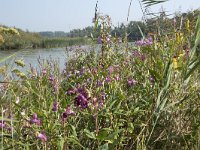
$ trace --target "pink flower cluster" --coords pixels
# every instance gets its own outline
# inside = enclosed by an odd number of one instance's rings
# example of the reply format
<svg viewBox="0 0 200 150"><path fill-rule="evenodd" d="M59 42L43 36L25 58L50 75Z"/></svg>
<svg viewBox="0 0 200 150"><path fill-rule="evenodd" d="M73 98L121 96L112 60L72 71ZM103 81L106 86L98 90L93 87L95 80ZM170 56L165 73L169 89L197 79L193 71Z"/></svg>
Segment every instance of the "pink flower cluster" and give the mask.
<svg viewBox="0 0 200 150"><path fill-rule="evenodd" d="M148 46L153 44L153 40L150 36L149 38L140 40L135 42L136 46Z"/></svg>

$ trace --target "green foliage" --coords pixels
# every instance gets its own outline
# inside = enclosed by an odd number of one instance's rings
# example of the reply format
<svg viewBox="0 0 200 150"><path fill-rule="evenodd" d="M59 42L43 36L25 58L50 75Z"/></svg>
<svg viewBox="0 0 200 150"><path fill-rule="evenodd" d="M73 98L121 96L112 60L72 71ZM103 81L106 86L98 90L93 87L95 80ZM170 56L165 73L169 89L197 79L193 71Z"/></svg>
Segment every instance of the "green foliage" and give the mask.
<svg viewBox="0 0 200 150"><path fill-rule="evenodd" d="M91 41L87 38L84 38L78 37L76 38L46 38L43 40L42 40L40 48L41 47L45 48L58 47L63 47L77 45L89 44L90 42Z"/></svg>
<svg viewBox="0 0 200 150"><path fill-rule="evenodd" d="M0 26L0 45L4 43L5 41L3 36L1 36L6 34L7 35L19 35L19 33L15 28L11 28L3 27Z"/></svg>
<svg viewBox="0 0 200 150"><path fill-rule="evenodd" d="M29 32L25 32L19 29L18 28L19 34L12 34L16 32L15 30L11 28L10 30L3 30L4 28L6 29L8 28L2 27L1 26L0 31L2 30L2 36L0 36L0 44L1 42L0 49L6 50L9 49L15 49L34 48L46 48L59 47L63 47L75 45L87 44L90 43L90 42L87 37L61 37L59 38L59 34L57 33L54 35L58 37L50 38L46 38L41 36L37 33Z"/></svg>
<svg viewBox="0 0 200 150"><path fill-rule="evenodd" d="M139 21L130 21L128 25L127 24L127 28L123 23L118 27L115 27L111 32L112 35L118 37L124 38L126 36L125 31L127 32L128 36L128 38L127 36L129 42L132 42L138 40L142 38L142 33L141 35L140 28L141 30L144 34L145 35L147 35L147 27L143 22ZM140 29L138 27L139 25Z"/></svg>
<svg viewBox="0 0 200 150"><path fill-rule="evenodd" d="M159 28L160 32L154 33L151 38L145 38L135 43L135 45L128 45L127 41L120 43L116 42L115 38L109 35L111 29L109 16L99 16L95 25L100 28L100 35L102 44L100 52L95 48L86 55L84 51L79 51L76 56L67 62L65 70L61 73L57 63L50 61L39 61L40 65L39 71L32 67L25 76L19 69L25 65L21 60L16 61L20 68L16 68L12 70L12 75L8 74L0 89L1 120L0 124L2 130L0 138L4 149L97 149L101 150L114 149L195 149L199 149L200 115L200 96L199 92L200 86L199 53L198 55L199 43L199 20L195 21L196 27L190 19L178 30L175 25L169 35L164 28ZM16 74L20 79L17 81L11 78Z"/></svg>
<svg viewBox="0 0 200 150"><path fill-rule="evenodd" d="M99 33L97 32L93 32L94 28L93 30L93 27L89 26L88 27L81 29L74 29L69 32L57 31L53 32L49 31L43 32L39 32L40 35L44 37L53 38L64 38L69 37L71 38L76 37L74 38L81 37L90 37L92 32L93 33L94 33L96 38L98 37L97 34L99 35Z"/></svg>
<svg viewBox="0 0 200 150"><path fill-rule="evenodd" d="M38 34L34 33L25 32L19 29L17 29L19 33L18 35L12 35L5 33L3 33L3 38L4 36L5 41L0 47L0 49L15 49L26 48L35 47L33 46L37 47L40 43L40 42L42 39Z"/></svg>
<svg viewBox="0 0 200 150"><path fill-rule="evenodd" d="M147 7L158 4L168 1L169 0L142 0L142 3Z"/></svg>

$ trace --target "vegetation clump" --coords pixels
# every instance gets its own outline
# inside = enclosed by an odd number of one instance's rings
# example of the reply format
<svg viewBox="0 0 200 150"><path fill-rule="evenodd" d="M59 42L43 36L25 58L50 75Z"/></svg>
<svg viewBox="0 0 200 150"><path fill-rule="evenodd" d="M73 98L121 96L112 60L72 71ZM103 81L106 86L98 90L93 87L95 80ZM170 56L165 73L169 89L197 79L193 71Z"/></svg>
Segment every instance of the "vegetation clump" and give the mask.
<svg viewBox="0 0 200 150"><path fill-rule="evenodd" d="M100 51L94 50L85 56L83 51L66 63L66 67L64 71L60 71L58 65L49 61L39 62L40 69L31 68L30 73L26 75L16 68L12 73L16 74L20 77L19 81L12 80L11 76L4 71L3 75L5 79L0 89L0 98L1 108L0 125L1 133L0 137L2 149L85 149L98 149L102 150L117 149L199 149L200 115L200 79L199 81L200 73L199 67L200 63L199 51L200 39L200 14L197 21L193 22L188 19L178 30L174 24L173 29L169 34L165 34L164 28L160 28L157 33L144 37L133 45L128 45L127 40L118 41L116 37L111 35L111 21L109 16L96 16L95 24L98 29L100 34L98 39L101 43ZM24 67L25 64L21 61L16 61L19 67ZM181 24L178 20L176 24ZM24 74L23 78L20 74Z"/></svg>

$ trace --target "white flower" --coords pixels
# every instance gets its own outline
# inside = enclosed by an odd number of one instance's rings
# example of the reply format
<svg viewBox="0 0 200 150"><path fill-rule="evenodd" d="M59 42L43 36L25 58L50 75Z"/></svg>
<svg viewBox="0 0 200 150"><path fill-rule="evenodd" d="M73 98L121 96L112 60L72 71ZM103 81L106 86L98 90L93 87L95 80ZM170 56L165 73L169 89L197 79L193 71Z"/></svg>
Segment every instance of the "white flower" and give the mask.
<svg viewBox="0 0 200 150"><path fill-rule="evenodd" d="M21 113L22 116L25 116L25 112L24 109Z"/></svg>
<svg viewBox="0 0 200 150"><path fill-rule="evenodd" d="M17 97L16 99L16 103L17 105L20 101L19 97Z"/></svg>

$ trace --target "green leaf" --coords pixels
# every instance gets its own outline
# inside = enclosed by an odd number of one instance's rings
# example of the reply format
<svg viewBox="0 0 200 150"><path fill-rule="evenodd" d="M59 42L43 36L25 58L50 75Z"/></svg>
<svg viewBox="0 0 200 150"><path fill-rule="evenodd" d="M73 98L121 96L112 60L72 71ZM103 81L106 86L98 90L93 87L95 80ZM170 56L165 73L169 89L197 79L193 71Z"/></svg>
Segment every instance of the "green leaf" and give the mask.
<svg viewBox="0 0 200 150"><path fill-rule="evenodd" d="M58 148L58 150L62 150L65 142L64 138L60 138L57 144Z"/></svg>
<svg viewBox="0 0 200 150"><path fill-rule="evenodd" d="M72 125L70 125L72 129L73 135L73 136L77 137L77 135L76 128Z"/></svg>
<svg viewBox="0 0 200 150"><path fill-rule="evenodd" d="M133 123L128 123L128 129L127 129L129 133L133 133L134 129L134 127Z"/></svg>
<svg viewBox="0 0 200 150"><path fill-rule="evenodd" d="M82 145L80 143L77 138L76 138L72 136L68 137L67 136L67 140L70 142L72 142L72 143L77 145L83 148L84 149L86 148Z"/></svg>
<svg viewBox="0 0 200 150"><path fill-rule="evenodd" d="M116 129L114 133L113 131L113 133L109 135L107 139L117 139L118 134L124 130L125 129Z"/></svg>
<svg viewBox="0 0 200 150"><path fill-rule="evenodd" d="M161 75L157 72L155 70L149 69L149 71L150 75L154 77L156 80L160 80L161 79Z"/></svg>
<svg viewBox="0 0 200 150"><path fill-rule="evenodd" d="M99 147L99 150L109 150L109 148L108 143L105 144Z"/></svg>
<svg viewBox="0 0 200 150"><path fill-rule="evenodd" d="M198 62L194 62L193 64L188 67L188 70L184 78L184 80L187 80L190 75L200 66L200 58Z"/></svg>
<svg viewBox="0 0 200 150"><path fill-rule="evenodd" d="M137 25L138 28L143 38L144 40L145 38L145 37L139 25Z"/></svg>
<svg viewBox="0 0 200 150"><path fill-rule="evenodd" d="M97 138L98 140L102 141L106 141L109 134L112 130L108 128L104 128L100 130L98 135Z"/></svg>
<svg viewBox="0 0 200 150"><path fill-rule="evenodd" d="M84 131L87 137L91 138L92 139L96 139L96 137L94 133L95 132L90 132L89 130L85 129L84 130Z"/></svg>
<svg viewBox="0 0 200 150"><path fill-rule="evenodd" d="M168 1L169 0L142 0L142 3L146 4L145 5L145 7L147 7L161 3Z"/></svg>
<svg viewBox="0 0 200 150"><path fill-rule="evenodd" d="M0 63L5 61L10 58L15 56L17 52L15 53L10 55L5 58L1 58L0 61Z"/></svg>

